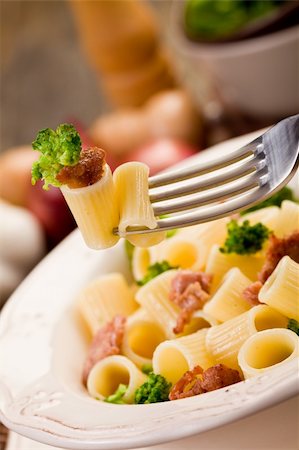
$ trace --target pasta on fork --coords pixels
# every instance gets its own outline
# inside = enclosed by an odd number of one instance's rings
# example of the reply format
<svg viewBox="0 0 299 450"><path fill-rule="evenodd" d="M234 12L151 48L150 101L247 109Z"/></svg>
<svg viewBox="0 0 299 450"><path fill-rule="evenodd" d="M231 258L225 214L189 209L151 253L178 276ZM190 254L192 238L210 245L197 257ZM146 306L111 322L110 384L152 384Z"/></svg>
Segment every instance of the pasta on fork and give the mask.
<svg viewBox="0 0 299 450"><path fill-rule="evenodd" d="M58 127L56 131L49 129L41 130L33 144L33 148L41 152L40 159L33 164L32 173L32 183L42 178L46 190L50 184L60 188L81 232L86 244L92 249L101 249L113 246L118 242L119 236L112 231L118 227L121 233L125 233L128 226L144 226L150 229L156 228L157 224L149 198L148 189L148 176L149 170L146 165L138 162L131 162L118 167L113 176L109 167L105 160L105 151L96 147L82 149L79 135L73 126L68 124L63 124ZM144 234L133 235L129 238L133 244L145 247L159 243L165 236L164 231L150 235Z"/></svg>

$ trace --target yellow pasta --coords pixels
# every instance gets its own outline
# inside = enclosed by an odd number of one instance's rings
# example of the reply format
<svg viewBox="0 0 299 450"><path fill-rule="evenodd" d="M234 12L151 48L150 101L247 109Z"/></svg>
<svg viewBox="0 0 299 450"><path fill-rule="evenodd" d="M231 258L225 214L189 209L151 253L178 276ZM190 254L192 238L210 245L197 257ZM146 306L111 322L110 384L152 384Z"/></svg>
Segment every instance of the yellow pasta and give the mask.
<svg viewBox="0 0 299 450"><path fill-rule="evenodd" d="M91 396L97 399L103 400L114 393L121 383L128 386L125 394L122 399L125 403L132 403L134 399L134 395L137 388L146 381L147 377L136 367L134 363L124 356L120 355L113 355L103 359L94 365L89 374L87 381L87 389Z"/></svg>
<svg viewBox="0 0 299 450"><path fill-rule="evenodd" d="M246 379L258 375L292 360L297 359L299 369L299 337L291 330L279 328L278 328L261 331L249 337L244 343L240 349L238 356L238 363Z"/></svg>
<svg viewBox="0 0 299 450"><path fill-rule="evenodd" d="M177 273L177 270L169 270L156 277L140 288L136 295L136 300L160 325L165 332L167 338L174 338L175 336L173 329L175 327L177 318L180 310L176 304L169 300L169 296L171 281Z"/></svg>
<svg viewBox="0 0 299 450"><path fill-rule="evenodd" d="M251 306L247 300L243 298L242 294L245 288L251 284L251 280L246 277L236 266L227 272L221 285L211 298L204 306L203 310L221 322L224 322L249 310Z"/></svg>
<svg viewBox="0 0 299 450"><path fill-rule="evenodd" d="M120 314L124 316L128 316L134 312L138 306L134 299L134 296L123 275L119 273L111 273L102 276L88 284L81 292L78 299L78 309L90 332L93 336L97 332L98 328L108 321L112 320L115 315Z"/></svg>
<svg viewBox="0 0 299 450"><path fill-rule="evenodd" d="M199 268L203 268L206 264L209 253L213 245L217 244L221 246L224 242L227 234L227 225L230 219L224 218L210 222L183 229L178 232L178 237L187 237L188 240L195 242L198 244L200 251L200 264L198 264Z"/></svg>
<svg viewBox="0 0 299 450"><path fill-rule="evenodd" d="M106 163L104 171L103 177L97 182L90 186L74 189L69 188L65 185L61 187L61 191L75 219L85 241L88 246L94 249L102 249L115 245L120 238L113 234L113 229L118 226L119 218L118 208L111 171Z"/></svg>
<svg viewBox="0 0 299 450"><path fill-rule="evenodd" d="M145 164L137 162L132 162L123 164L116 169L113 175L113 179L114 183L120 211L120 221L118 226L120 235L124 237L128 227L133 226L143 226L149 229L155 229L158 225L149 199L148 186L148 180L149 168ZM154 245L163 240L165 236L164 232L150 234L132 235L126 237L133 245L137 245L143 247Z"/></svg>
<svg viewBox="0 0 299 450"><path fill-rule="evenodd" d="M202 268L204 264L206 250L202 251L203 247L200 243L186 236L182 237L178 235L164 241L150 250L151 258L151 263L166 260L173 266L178 266L183 269L187 269L197 270Z"/></svg>
<svg viewBox="0 0 299 450"><path fill-rule="evenodd" d="M281 205L280 214L276 225L273 229L275 235L281 238L299 229L299 205L296 203L288 200L284 200Z"/></svg>
<svg viewBox="0 0 299 450"><path fill-rule="evenodd" d="M181 376L188 370L194 368L194 366L199 365L204 369L210 367L214 364L212 356L208 351L206 347L206 339L207 329L202 329L193 334L175 339L162 342L156 349L153 356L153 366L154 372L163 375L165 378L175 384Z"/></svg>
<svg viewBox="0 0 299 450"><path fill-rule="evenodd" d="M207 261L205 271L206 273L213 274L212 282L210 291L212 295L218 288L223 278L227 271L234 267L238 267L244 275L254 282L257 278L257 274L261 269L265 259L259 256L251 255L226 254L219 251L219 245L215 244L211 249Z"/></svg>
<svg viewBox="0 0 299 450"><path fill-rule="evenodd" d="M292 260L289 256L285 256L280 261L274 271L262 287L258 297L261 302L265 303L288 317L299 321L299 264Z"/></svg>
<svg viewBox="0 0 299 450"><path fill-rule="evenodd" d="M239 370L238 361L238 353L243 343L252 335L259 331L272 328L287 328L288 319L284 316L272 308L266 305L258 305L248 311L221 324L209 328L207 332L206 345L214 360L218 363L222 363L232 368Z"/></svg>
<svg viewBox="0 0 299 450"><path fill-rule="evenodd" d="M281 211L279 207L277 206L270 206L272 207L268 207L264 208L248 213L241 217L240 222L244 222L245 220L249 220L250 224L252 225L256 224L260 222L266 226L271 230L275 230L280 219L279 220Z"/></svg>
<svg viewBox="0 0 299 450"><path fill-rule="evenodd" d="M128 318L122 344L122 353L126 356L140 368L144 365L151 364L153 353L155 349L160 343L166 339L166 336L164 331L158 323L142 308L141 308Z"/></svg>
<svg viewBox="0 0 299 450"><path fill-rule="evenodd" d="M192 314L192 318L190 322L190 323L185 325L183 333L180 334L182 335L186 335L191 334L195 332L204 328L208 328L212 326L217 325L220 323L217 319L206 312L202 310L197 310Z"/></svg>
<svg viewBox="0 0 299 450"><path fill-rule="evenodd" d="M139 280L143 278L146 274L148 268L150 264L150 254L148 249L146 248L140 247L136 247L134 250L132 258L132 272L135 280Z"/></svg>

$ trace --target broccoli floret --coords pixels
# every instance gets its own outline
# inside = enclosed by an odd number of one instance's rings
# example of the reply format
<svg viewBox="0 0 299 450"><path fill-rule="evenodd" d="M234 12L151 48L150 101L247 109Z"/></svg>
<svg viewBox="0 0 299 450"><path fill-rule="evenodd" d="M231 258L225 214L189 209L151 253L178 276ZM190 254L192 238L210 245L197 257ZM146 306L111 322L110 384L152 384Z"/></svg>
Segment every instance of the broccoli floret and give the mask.
<svg viewBox="0 0 299 450"><path fill-rule="evenodd" d="M147 381L138 388L135 393L135 403L140 404L144 404L168 401L168 397L171 387L171 383L166 380L163 376L156 374L150 373Z"/></svg>
<svg viewBox="0 0 299 450"><path fill-rule="evenodd" d="M126 255L127 255L130 265L132 264L133 255L135 247L133 244L132 244L127 240L124 241Z"/></svg>
<svg viewBox="0 0 299 450"><path fill-rule="evenodd" d="M166 231L166 238L170 238L174 236L178 231L177 229L174 229Z"/></svg>
<svg viewBox="0 0 299 450"><path fill-rule="evenodd" d="M294 332L299 336L299 322L294 319L289 319L288 323L287 328L293 331Z"/></svg>
<svg viewBox="0 0 299 450"><path fill-rule="evenodd" d="M282 189L266 200L246 210L241 212L241 215L247 214L247 213L267 207L273 206L277 206L280 207L282 202L285 200L289 200L295 202L297 201L295 197L294 196L293 191L288 187L286 186L282 188Z"/></svg>
<svg viewBox="0 0 299 450"><path fill-rule="evenodd" d="M178 231L178 229L174 229L166 231L166 238L170 238L174 236ZM169 215L167 214L163 214L165 215L160 215L159 218L161 219L169 217Z"/></svg>
<svg viewBox="0 0 299 450"><path fill-rule="evenodd" d="M124 404L126 403L122 400L128 388L128 386L120 383L116 391L112 394L110 396L106 397L104 401L107 402L117 404Z"/></svg>
<svg viewBox="0 0 299 450"><path fill-rule="evenodd" d="M228 234L224 246L219 249L223 253L234 253L242 255L249 254L254 254L260 250L261 250L264 242L268 238L270 234L270 230L266 226L261 223L258 223L252 226L250 224L248 220L244 221L240 226L236 220L231 220L227 226Z"/></svg>
<svg viewBox="0 0 299 450"><path fill-rule="evenodd" d="M144 364L141 368L142 372L148 375L153 371L153 368L151 364Z"/></svg>
<svg viewBox="0 0 299 450"><path fill-rule="evenodd" d="M59 187L61 185L55 177L64 166L71 166L77 164L80 158L81 146L81 140L79 135L73 125L69 124L61 124L55 131L49 128L41 130L37 135L36 139L32 144L33 149L41 152L40 158L32 165L32 184L35 184L37 180L41 179L44 180L44 189L48 189L49 184Z"/></svg>
<svg viewBox="0 0 299 450"><path fill-rule="evenodd" d="M163 262L158 262L148 267L147 272L147 273L142 279L137 281L137 285L142 286L144 285L157 276L166 271L177 268L177 266L172 266L165 260L161 261Z"/></svg>

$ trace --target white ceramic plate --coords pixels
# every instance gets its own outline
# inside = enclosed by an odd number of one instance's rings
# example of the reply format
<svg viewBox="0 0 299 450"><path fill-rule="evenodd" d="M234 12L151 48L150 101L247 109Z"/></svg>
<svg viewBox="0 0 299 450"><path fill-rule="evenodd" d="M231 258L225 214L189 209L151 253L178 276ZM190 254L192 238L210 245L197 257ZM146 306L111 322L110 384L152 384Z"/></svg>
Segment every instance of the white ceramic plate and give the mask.
<svg viewBox="0 0 299 450"><path fill-rule="evenodd" d="M157 444L194 435L231 422L266 408L294 396L299 392L298 363L294 361L265 375L196 397L166 403L146 405L116 405L99 402L89 397L80 382L81 369L86 352L85 344L78 327L73 309L74 301L79 290L97 275L114 271L121 271L129 276L122 241L114 248L98 252L87 249L78 231L72 234L41 262L14 293L1 314L0 321L0 418L6 426L19 433L41 442L73 449L117 449L138 447ZM194 159L209 158L211 154L229 152L248 142L261 132L257 132L224 143L207 152L185 161L183 165L193 163Z"/></svg>

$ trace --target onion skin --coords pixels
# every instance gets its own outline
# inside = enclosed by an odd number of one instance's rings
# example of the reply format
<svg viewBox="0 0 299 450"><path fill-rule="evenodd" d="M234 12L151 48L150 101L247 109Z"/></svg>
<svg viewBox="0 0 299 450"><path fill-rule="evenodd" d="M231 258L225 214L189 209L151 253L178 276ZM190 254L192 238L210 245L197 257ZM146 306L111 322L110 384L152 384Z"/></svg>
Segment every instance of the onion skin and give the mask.
<svg viewBox="0 0 299 450"><path fill-rule="evenodd" d="M31 186L31 168L33 163L38 157L38 153L32 150L31 146L25 146L15 147L4 152L0 157L0 197L8 202L18 206L26 206L28 196Z"/></svg>

